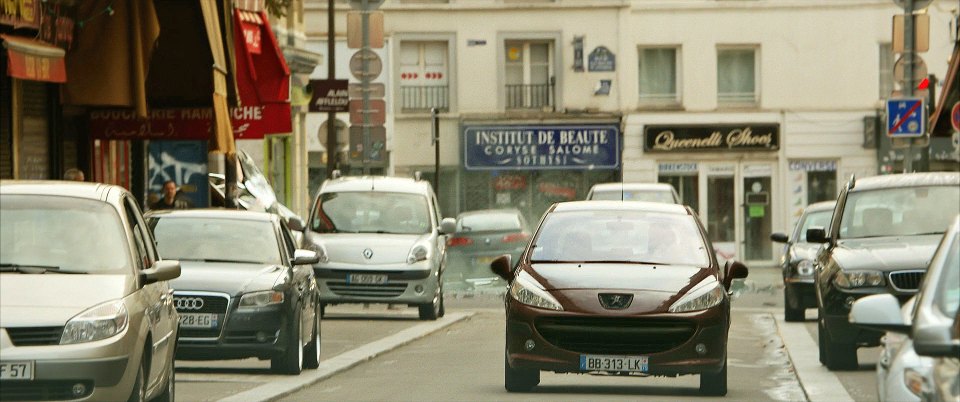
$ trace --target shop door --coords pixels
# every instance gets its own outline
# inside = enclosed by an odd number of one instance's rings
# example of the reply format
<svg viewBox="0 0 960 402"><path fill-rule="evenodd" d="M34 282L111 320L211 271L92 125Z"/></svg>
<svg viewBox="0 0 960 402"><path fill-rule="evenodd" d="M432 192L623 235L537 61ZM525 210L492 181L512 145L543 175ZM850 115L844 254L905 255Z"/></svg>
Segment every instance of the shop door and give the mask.
<svg viewBox="0 0 960 402"><path fill-rule="evenodd" d="M700 191L700 214L719 261L738 259L738 243L736 226L737 218L737 195L736 176L738 165L734 163L701 163L700 188L706 191Z"/></svg>
<svg viewBox="0 0 960 402"><path fill-rule="evenodd" d="M761 164L743 164L741 168L742 186L741 185L742 197L740 201L742 216L742 243L743 260L750 262L770 262L773 258L773 245L770 237L772 229L772 217L773 213L772 204L772 184L773 168L772 164L765 163Z"/></svg>
<svg viewBox="0 0 960 402"><path fill-rule="evenodd" d="M773 244L770 238L773 219L773 207L772 181L774 168L772 163L732 163L718 162L716 163L702 163L700 169L700 205L699 212L720 263L729 260L739 260L749 264L771 264L773 260Z"/></svg>

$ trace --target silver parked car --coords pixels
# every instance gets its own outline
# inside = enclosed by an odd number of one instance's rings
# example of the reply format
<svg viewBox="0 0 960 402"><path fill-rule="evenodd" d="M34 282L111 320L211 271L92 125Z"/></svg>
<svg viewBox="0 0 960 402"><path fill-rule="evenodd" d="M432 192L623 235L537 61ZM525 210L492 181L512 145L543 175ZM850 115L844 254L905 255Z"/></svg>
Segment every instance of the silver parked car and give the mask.
<svg viewBox="0 0 960 402"><path fill-rule="evenodd" d="M173 400L175 387L174 360L178 318L168 281L181 275L179 261L160 259L136 201L129 192L118 186L89 183L0 181L0 335L0 400L56 399L114 401Z"/></svg>
<svg viewBox="0 0 960 402"><path fill-rule="evenodd" d="M638 201L657 202L677 204L682 204L678 194L672 185L665 183L628 183L613 182L609 183L600 183L592 186L587 195L586 200L609 200Z"/></svg>

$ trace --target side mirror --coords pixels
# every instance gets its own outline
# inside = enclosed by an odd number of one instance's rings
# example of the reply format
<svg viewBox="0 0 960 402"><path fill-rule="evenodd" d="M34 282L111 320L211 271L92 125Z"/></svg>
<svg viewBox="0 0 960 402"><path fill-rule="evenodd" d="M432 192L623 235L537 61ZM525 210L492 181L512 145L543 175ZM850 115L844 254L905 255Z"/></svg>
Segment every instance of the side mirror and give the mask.
<svg viewBox="0 0 960 402"><path fill-rule="evenodd" d="M292 260L292 265L311 265L315 264L319 262L319 256L315 251L303 249L298 249L294 251L294 256Z"/></svg>
<svg viewBox="0 0 960 402"><path fill-rule="evenodd" d="M144 270L142 270L140 274L142 282L145 285L154 283L160 281L165 281L175 279L181 275L181 267L178 260L161 260L155 262L151 268Z"/></svg>
<svg viewBox="0 0 960 402"><path fill-rule="evenodd" d="M287 220L287 224L288 228L292 231L302 232L305 227L305 222L301 218L297 217L292 217Z"/></svg>
<svg viewBox="0 0 960 402"><path fill-rule="evenodd" d="M864 297L856 301L852 306L849 316L849 321L853 324L875 330L888 331L902 333L909 333L911 327L904 323L901 313L901 307L896 297L890 294L878 294Z"/></svg>
<svg viewBox="0 0 960 402"><path fill-rule="evenodd" d="M514 278L512 261L512 256L508 254L505 254L500 256L495 259L490 263L490 267L491 271L500 277L509 282Z"/></svg>
<svg viewBox="0 0 960 402"><path fill-rule="evenodd" d="M811 228L807 230L806 235L807 242L814 243L826 243L830 240L826 238L826 230L822 228Z"/></svg>
<svg viewBox="0 0 960 402"><path fill-rule="evenodd" d="M772 233L770 237L772 241L780 243L786 243L789 241L789 237L787 235L783 233L778 232L776 233Z"/></svg>
<svg viewBox="0 0 960 402"><path fill-rule="evenodd" d="M913 328L912 337L915 351L918 355L934 357L955 357L960 355L960 340L955 338L951 339L951 329L950 325L929 325L921 327L919 326Z"/></svg>
<svg viewBox="0 0 960 402"><path fill-rule="evenodd" d="M440 225L440 234L451 234L456 232L456 220L453 218L442 218Z"/></svg>
<svg viewBox="0 0 960 402"><path fill-rule="evenodd" d="M725 272L723 284L725 288L729 290L731 286L734 279L740 279L748 277L748 268L742 263L738 261L727 261L724 268Z"/></svg>

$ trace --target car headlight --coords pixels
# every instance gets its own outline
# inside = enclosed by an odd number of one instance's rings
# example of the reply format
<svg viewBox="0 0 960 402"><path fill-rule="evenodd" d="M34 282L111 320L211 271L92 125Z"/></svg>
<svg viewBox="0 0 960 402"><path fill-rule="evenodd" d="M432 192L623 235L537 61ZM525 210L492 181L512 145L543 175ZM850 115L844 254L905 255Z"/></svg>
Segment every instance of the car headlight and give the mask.
<svg viewBox="0 0 960 402"><path fill-rule="evenodd" d="M546 291L534 278L524 271L520 270L512 283L509 290L510 294L514 299L523 304L541 308L559 311L564 311L559 302Z"/></svg>
<svg viewBox="0 0 960 402"><path fill-rule="evenodd" d="M256 308L283 303L284 300L284 296L283 292L275 291L263 291L244 294L241 298L239 304L239 308Z"/></svg>
<svg viewBox="0 0 960 402"><path fill-rule="evenodd" d="M814 271L814 264L812 260L802 260L798 262L796 270L798 275L805 276L811 276Z"/></svg>
<svg viewBox="0 0 960 402"><path fill-rule="evenodd" d="M430 256L429 249L425 244L419 243L412 247L408 255L406 262L409 264L413 264L418 262L427 260Z"/></svg>
<svg viewBox="0 0 960 402"><path fill-rule="evenodd" d="M920 396L925 387L924 375L920 372L912 368L904 368L903 379L905 387L912 393L915 395Z"/></svg>
<svg viewBox="0 0 960 402"><path fill-rule="evenodd" d="M884 286L885 282L882 272L874 271L853 271L847 272L839 271L834 279L834 283L839 287L848 289L862 287L873 287Z"/></svg>
<svg viewBox="0 0 960 402"><path fill-rule="evenodd" d="M676 313L703 310L716 306L722 302L725 295L725 291L721 284L715 279L711 277L702 282L700 286L689 292L668 308L668 311ZM703 282L710 282L705 284Z"/></svg>
<svg viewBox="0 0 960 402"><path fill-rule="evenodd" d="M127 310L122 300L116 300L95 306L70 319L65 325L59 344L73 344L96 341L111 337L120 333L127 328L129 318Z"/></svg>

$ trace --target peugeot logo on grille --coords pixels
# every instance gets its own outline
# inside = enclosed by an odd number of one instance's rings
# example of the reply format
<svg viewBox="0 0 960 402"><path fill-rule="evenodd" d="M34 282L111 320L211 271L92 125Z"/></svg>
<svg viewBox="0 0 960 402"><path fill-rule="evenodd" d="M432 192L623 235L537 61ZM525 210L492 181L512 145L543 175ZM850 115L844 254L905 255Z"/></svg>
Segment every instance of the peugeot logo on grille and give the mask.
<svg viewBox="0 0 960 402"><path fill-rule="evenodd" d="M624 309L630 306L632 302L633 296L632 294L599 294L599 300L602 306L607 309L611 309L615 310Z"/></svg>
<svg viewBox="0 0 960 402"><path fill-rule="evenodd" d="M373 255L373 250L369 248L365 248L362 253L365 258L367 259L371 259Z"/></svg>
<svg viewBox="0 0 960 402"><path fill-rule="evenodd" d="M204 305L204 300L199 297L178 297L174 299L174 303L177 310L201 310Z"/></svg>

